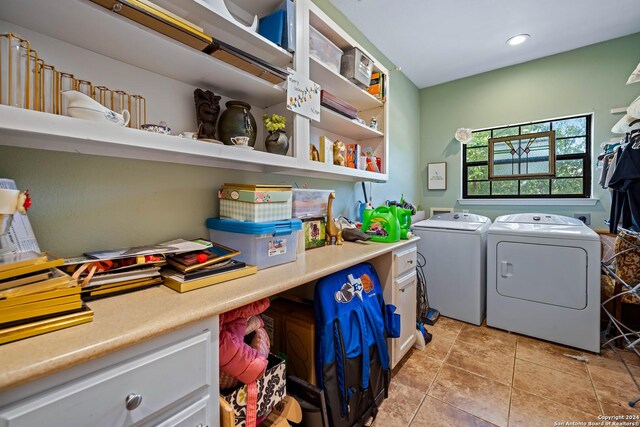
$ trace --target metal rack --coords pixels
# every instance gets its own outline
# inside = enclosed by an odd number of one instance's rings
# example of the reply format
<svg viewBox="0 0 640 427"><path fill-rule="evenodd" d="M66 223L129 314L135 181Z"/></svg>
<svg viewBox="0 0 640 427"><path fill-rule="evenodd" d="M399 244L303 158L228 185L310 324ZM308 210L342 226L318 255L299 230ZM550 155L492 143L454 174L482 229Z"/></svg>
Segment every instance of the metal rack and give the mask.
<svg viewBox="0 0 640 427"><path fill-rule="evenodd" d="M611 257L602 261L602 271L621 285L622 290L616 294L614 285L613 295L606 300L602 302L602 307L609 319L609 324L606 333L605 341L601 346L611 348L625 367L640 392L640 386L634 377L626 362L619 354L614 343L623 341L625 349L633 350L640 358L640 330L634 330L623 323L621 319L617 319L606 306L610 303L616 304L623 296L629 294L640 301L640 283L634 284L629 284L616 273L614 263L619 255L633 251L640 251L640 245L625 238L618 234L617 239L621 239L628 244L628 248L619 252L614 253ZM633 236L640 236L640 233L619 227L618 232L622 231ZM629 405L633 407L640 401L640 397L637 397L629 402Z"/></svg>

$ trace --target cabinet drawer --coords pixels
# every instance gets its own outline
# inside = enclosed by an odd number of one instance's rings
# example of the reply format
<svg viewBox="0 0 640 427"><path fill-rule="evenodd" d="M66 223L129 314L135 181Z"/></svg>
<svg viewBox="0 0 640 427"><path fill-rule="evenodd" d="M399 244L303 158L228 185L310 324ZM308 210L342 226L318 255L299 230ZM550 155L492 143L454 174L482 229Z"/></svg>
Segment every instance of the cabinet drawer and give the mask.
<svg viewBox="0 0 640 427"><path fill-rule="evenodd" d="M393 257L394 261L394 278L416 267L417 248L415 246L411 246L413 247L394 253Z"/></svg>
<svg viewBox="0 0 640 427"><path fill-rule="evenodd" d="M0 427L43 426L125 426L130 425L150 416L186 396L199 390L204 390L211 382L211 350L210 331L170 345L105 369L15 403L0 410ZM137 405L131 401L127 410L127 397L138 395L142 398Z"/></svg>

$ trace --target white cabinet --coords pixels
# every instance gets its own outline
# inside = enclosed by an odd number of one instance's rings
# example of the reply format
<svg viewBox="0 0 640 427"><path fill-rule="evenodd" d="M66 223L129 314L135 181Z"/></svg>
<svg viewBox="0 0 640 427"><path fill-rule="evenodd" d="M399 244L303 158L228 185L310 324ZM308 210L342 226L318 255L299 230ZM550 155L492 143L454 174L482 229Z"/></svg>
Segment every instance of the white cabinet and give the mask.
<svg viewBox="0 0 640 427"><path fill-rule="evenodd" d="M217 395L217 322L212 322L216 327L198 331L192 327L149 342L140 344L125 352L124 359L109 365L110 360L122 359L117 353L110 355L105 363L99 360L95 361L89 372L75 378L74 368L58 378L58 384L0 408L0 427L54 426L106 426L110 427L136 425L210 425L212 419L218 419L211 402L217 402L212 396ZM68 382L65 378L74 378Z"/></svg>
<svg viewBox="0 0 640 427"><path fill-rule="evenodd" d="M395 367L406 354L415 342L416 318L416 292L417 288L416 261L417 250L416 243L412 242L394 251L386 257L381 257L373 261L384 289L385 303L396 305L396 313L401 315L400 338L388 339L388 345L391 368Z"/></svg>
<svg viewBox="0 0 640 427"><path fill-rule="evenodd" d="M416 295L417 275L414 268L414 271L394 280L393 291L396 297L395 304L401 316L401 324L400 337L393 340L392 361L392 365L395 365L408 351L413 345L415 341L416 319Z"/></svg>

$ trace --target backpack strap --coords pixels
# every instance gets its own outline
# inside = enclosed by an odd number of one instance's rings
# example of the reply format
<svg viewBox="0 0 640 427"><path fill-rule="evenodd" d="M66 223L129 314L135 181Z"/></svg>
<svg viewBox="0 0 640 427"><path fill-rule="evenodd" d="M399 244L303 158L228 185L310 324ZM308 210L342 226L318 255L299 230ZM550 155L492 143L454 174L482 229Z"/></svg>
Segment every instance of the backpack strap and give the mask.
<svg viewBox="0 0 640 427"><path fill-rule="evenodd" d="M382 367L385 370L389 369L389 358L387 346L385 340L384 329L383 325L381 329L375 321L375 314L371 312L372 308L369 304L363 304L365 314L373 334L376 344Z"/></svg>
<svg viewBox="0 0 640 427"><path fill-rule="evenodd" d="M372 331L367 325L367 324L363 310L355 310L353 313L355 314L360 328L362 358L362 378L361 387L364 391L369 387L370 365L370 360L368 338Z"/></svg>
<svg viewBox="0 0 640 427"><path fill-rule="evenodd" d="M347 385L346 374L346 350L339 322L337 318L333 320L333 325L334 347L338 389L341 399L341 415L344 416L350 412L349 401L349 397L346 389Z"/></svg>

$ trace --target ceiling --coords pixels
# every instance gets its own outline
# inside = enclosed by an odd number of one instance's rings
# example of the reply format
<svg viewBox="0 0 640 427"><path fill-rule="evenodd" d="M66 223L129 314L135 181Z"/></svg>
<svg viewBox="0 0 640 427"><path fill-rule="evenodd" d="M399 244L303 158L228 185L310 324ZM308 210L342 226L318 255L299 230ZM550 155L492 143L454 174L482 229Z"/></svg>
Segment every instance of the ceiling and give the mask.
<svg viewBox="0 0 640 427"><path fill-rule="evenodd" d="M547 56L630 34L640 31L640 0L384 0L330 0L354 25L420 88L426 87ZM522 33L530 34L531 38L523 44L513 47L506 44L507 38ZM640 49L631 53L640 57Z"/></svg>

